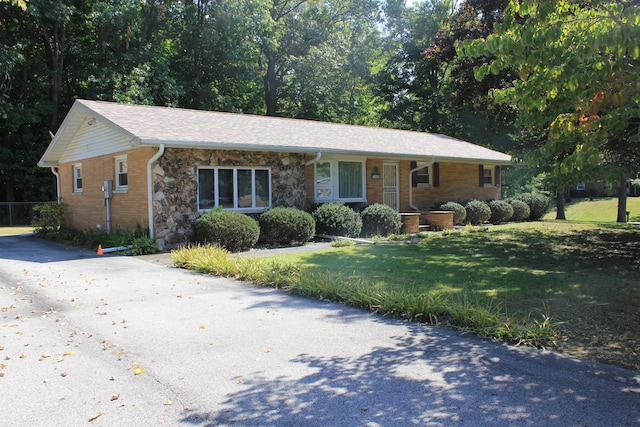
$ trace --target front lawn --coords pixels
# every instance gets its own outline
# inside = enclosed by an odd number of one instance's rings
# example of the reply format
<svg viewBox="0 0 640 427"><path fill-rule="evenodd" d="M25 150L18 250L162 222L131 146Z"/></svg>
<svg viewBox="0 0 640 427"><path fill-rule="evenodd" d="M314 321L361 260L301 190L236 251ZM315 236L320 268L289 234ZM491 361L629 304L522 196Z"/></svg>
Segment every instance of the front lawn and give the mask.
<svg viewBox="0 0 640 427"><path fill-rule="evenodd" d="M299 293L335 300L387 314L407 317L415 320L446 324L476 333L526 345L543 346L573 355L640 370L640 257L640 229L636 226L611 226L546 221L541 222L489 227L485 232L431 233L418 244L386 243L341 247L323 251L281 255L258 261L226 254L215 260L207 260L209 248L193 248L173 253L177 265L287 288ZM295 280L289 276L291 271L297 272Z"/></svg>
<svg viewBox="0 0 640 427"><path fill-rule="evenodd" d="M583 221L605 223L612 223L616 222L617 216L617 207L618 199L614 197L592 198L575 198L565 206L565 215L567 220L576 221ZM632 222L640 222L640 197L627 197L627 211L629 211L629 220ZM556 219L556 214L555 205L545 216L544 219Z"/></svg>

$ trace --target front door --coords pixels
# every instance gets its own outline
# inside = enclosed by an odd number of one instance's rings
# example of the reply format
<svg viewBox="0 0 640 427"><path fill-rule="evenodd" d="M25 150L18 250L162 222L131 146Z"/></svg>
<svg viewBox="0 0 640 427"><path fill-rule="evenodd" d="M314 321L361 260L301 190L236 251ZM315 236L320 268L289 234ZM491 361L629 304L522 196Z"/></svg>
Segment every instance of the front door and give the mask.
<svg viewBox="0 0 640 427"><path fill-rule="evenodd" d="M398 163L383 163L383 203L397 211L399 210L399 190Z"/></svg>

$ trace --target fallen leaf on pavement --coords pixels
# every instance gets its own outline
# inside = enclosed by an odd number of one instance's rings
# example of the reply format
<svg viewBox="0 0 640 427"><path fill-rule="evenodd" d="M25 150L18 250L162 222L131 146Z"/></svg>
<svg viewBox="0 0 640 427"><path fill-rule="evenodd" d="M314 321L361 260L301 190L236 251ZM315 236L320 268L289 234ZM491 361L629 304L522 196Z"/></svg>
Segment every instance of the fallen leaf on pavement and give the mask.
<svg viewBox="0 0 640 427"><path fill-rule="evenodd" d="M97 414L89 418L88 421L91 422L97 419L98 418L104 414L101 413L97 413Z"/></svg>

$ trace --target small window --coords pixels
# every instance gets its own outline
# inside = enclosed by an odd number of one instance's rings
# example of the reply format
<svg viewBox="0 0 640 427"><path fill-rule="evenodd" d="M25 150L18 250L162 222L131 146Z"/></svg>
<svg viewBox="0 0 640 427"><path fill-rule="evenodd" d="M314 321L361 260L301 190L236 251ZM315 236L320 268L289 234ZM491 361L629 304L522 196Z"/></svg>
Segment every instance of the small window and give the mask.
<svg viewBox="0 0 640 427"><path fill-rule="evenodd" d="M490 167L484 167L483 174L483 184L486 186L490 186L494 184L493 177L493 169Z"/></svg>
<svg viewBox="0 0 640 427"><path fill-rule="evenodd" d="M319 201L327 201L333 199L332 188L333 188L331 168L333 162L327 161L321 161L315 164L315 191L316 193L315 198Z"/></svg>
<svg viewBox="0 0 640 427"><path fill-rule="evenodd" d="M416 171L415 177L418 189L419 188L431 187L431 181L430 170L429 166L426 166Z"/></svg>
<svg viewBox="0 0 640 427"><path fill-rule="evenodd" d="M576 186L576 190L580 191L584 191L585 189L586 188L584 183L581 183Z"/></svg>
<svg viewBox="0 0 640 427"><path fill-rule="evenodd" d="M82 165L80 164L75 164L77 165L73 165L73 192L76 193L82 193L83 189L82 172Z"/></svg>
<svg viewBox="0 0 640 427"><path fill-rule="evenodd" d="M202 211L210 210L216 207L221 207L225 209L234 209L259 212L271 206L270 170L258 168L199 168L198 173L198 209Z"/></svg>
<svg viewBox="0 0 640 427"><path fill-rule="evenodd" d="M116 190L128 190L128 166L127 155L121 156L116 157Z"/></svg>

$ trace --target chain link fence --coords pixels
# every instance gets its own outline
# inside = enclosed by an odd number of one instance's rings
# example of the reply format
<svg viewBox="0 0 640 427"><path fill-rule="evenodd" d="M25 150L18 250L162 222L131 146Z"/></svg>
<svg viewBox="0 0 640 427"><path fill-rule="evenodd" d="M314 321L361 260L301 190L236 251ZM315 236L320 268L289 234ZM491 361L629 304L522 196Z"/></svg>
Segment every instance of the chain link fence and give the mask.
<svg viewBox="0 0 640 427"><path fill-rule="evenodd" d="M0 226L30 226L34 218L34 206L48 202L0 202Z"/></svg>

